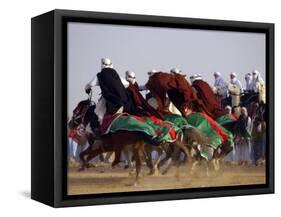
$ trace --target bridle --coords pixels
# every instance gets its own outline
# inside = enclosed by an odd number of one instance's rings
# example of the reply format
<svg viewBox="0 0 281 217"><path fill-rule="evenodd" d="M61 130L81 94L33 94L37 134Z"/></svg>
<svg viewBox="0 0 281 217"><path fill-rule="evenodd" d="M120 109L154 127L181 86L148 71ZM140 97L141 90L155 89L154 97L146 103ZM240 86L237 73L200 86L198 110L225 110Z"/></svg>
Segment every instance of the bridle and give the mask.
<svg viewBox="0 0 281 217"><path fill-rule="evenodd" d="M79 105L80 108L77 108L74 110L72 120L74 124L78 125L82 123L84 123L85 114L86 114L89 108L93 105L95 105L94 101L93 103L92 100L92 90L91 90L88 95L87 104Z"/></svg>

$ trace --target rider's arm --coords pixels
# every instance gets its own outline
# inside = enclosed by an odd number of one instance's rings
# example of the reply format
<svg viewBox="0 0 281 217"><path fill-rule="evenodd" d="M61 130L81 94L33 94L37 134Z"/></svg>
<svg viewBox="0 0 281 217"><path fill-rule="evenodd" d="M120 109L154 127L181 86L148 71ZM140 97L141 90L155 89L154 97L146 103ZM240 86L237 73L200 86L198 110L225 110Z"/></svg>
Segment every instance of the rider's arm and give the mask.
<svg viewBox="0 0 281 217"><path fill-rule="evenodd" d="M90 89L95 86L99 86L99 82L97 76L95 76L90 82L86 84L85 89L86 90Z"/></svg>
<svg viewBox="0 0 281 217"><path fill-rule="evenodd" d="M127 88L129 87L129 82L127 80L120 76L121 81L124 87Z"/></svg>

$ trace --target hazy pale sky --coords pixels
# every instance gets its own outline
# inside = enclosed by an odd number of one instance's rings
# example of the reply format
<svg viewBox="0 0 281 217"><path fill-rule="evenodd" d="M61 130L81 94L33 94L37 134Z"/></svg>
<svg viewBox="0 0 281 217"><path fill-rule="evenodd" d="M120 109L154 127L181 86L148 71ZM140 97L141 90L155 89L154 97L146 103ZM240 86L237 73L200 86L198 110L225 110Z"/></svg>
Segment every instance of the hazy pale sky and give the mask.
<svg viewBox="0 0 281 217"><path fill-rule="evenodd" d="M203 79L212 85L214 82L213 72L217 71L221 72L223 78L229 82L229 74L233 72L237 73L239 79L245 87L244 75L254 69L258 69L265 80L265 34L261 33L251 33L222 31L200 30L152 27L143 27L120 25L99 24L70 22L67 27L68 47L68 55L67 59L68 69L68 115L72 116L72 111L79 101L87 98L84 89L85 85L101 70L101 58L105 57L110 58L119 75L125 77L125 70L131 70L136 73L137 81L141 85L146 83L148 78L147 72L152 69L167 72L174 67L181 69L188 76L197 73L203 74ZM100 91L98 86L94 90L93 100L97 101Z"/></svg>

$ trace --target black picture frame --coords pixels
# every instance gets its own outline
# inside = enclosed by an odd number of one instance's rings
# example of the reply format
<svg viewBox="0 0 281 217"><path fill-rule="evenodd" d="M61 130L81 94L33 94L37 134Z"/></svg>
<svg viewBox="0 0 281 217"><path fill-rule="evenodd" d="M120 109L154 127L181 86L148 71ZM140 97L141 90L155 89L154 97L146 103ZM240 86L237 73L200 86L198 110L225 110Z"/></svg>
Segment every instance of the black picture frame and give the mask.
<svg viewBox="0 0 281 217"><path fill-rule="evenodd" d="M153 201L228 196L274 193L274 23L263 23L217 20L170 17L94 12L63 10L54 10L33 18L31 24L31 45L32 97L31 112L32 116L31 173L31 198L54 207L60 207L86 205L91 205ZM219 187L172 190L163 190L139 192L114 193L91 195L66 196L66 142L67 97L67 50L66 25L68 21L77 22L118 24L127 25L198 29L249 32L261 32L266 34L266 85L268 117L267 142L266 184L258 185Z"/></svg>

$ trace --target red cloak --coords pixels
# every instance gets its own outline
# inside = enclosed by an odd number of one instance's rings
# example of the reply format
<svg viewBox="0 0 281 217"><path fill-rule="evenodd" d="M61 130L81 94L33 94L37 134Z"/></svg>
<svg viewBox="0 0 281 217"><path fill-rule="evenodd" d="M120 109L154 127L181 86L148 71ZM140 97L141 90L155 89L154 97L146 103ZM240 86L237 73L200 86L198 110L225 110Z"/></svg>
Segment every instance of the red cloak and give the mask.
<svg viewBox="0 0 281 217"><path fill-rule="evenodd" d="M148 103L141 94L137 82L136 82L133 84L130 83L129 87L127 89L136 107L137 113L139 113L139 115L152 116L162 119L163 117L160 113L151 106Z"/></svg>
<svg viewBox="0 0 281 217"><path fill-rule="evenodd" d="M222 107L221 104L216 96L213 92L211 88L208 83L202 80L196 80L192 83L192 87L197 91L197 96L199 100L199 104L201 104L201 106L200 106L202 110L214 119L216 119L221 116L225 114L227 114L226 113Z"/></svg>
<svg viewBox="0 0 281 217"><path fill-rule="evenodd" d="M158 72L151 76L146 84L147 89L151 92L152 96L156 98L158 105L158 110L162 112L163 110L164 112L166 96L167 95L174 105L183 113L182 109L184 106L191 109L195 106L197 101L197 97L188 81L181 75L177 74L173 74L162 72Z"/></svg>

